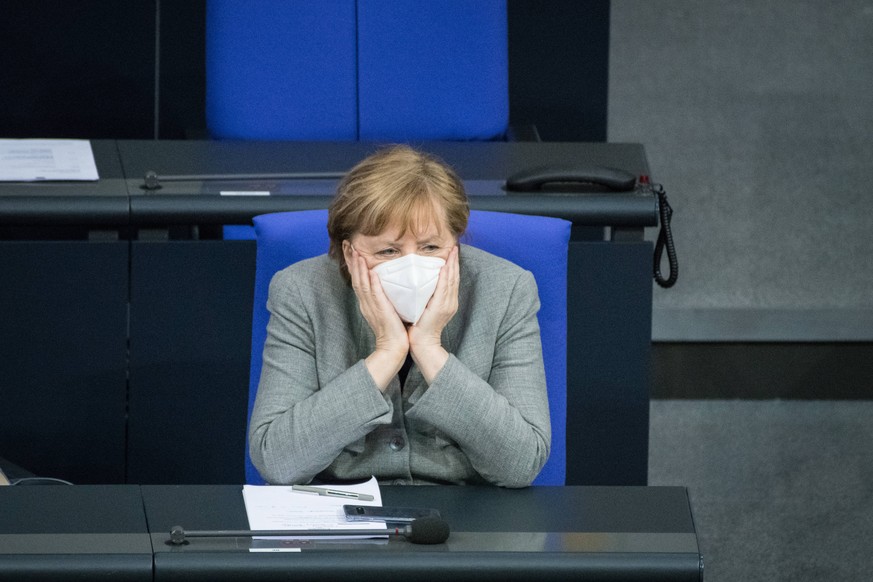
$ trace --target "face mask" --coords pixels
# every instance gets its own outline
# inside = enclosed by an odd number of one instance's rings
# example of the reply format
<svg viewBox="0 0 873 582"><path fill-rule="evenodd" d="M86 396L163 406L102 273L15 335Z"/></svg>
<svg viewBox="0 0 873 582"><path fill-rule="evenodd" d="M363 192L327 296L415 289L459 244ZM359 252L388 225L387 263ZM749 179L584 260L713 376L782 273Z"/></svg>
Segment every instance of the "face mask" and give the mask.
<svg viewBox="0 0 873 582"><path fill-rule="evenodd" d="M446 263L443 259L435 257L425 257L414 254L409 254L399 258L377 265L373 270L379 277L383 288L388 298L401 318L405 321L413 324L417 323L436 287L440 269Z"/></svg>

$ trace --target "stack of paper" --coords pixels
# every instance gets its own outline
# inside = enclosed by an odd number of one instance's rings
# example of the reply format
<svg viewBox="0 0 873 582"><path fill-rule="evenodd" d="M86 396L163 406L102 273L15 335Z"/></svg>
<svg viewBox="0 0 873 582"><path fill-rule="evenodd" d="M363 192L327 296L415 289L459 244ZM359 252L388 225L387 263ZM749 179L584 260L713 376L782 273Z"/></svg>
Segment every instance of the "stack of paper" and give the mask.
<svg viewBox="0 0 873 582"><path fill-rule="evenodd" d="M86 140L16 139L0 139L0 181L95 181L99 178L90 142Z"/></svg>
<svg viewBox="0 0 873 582"><path fill-rule="evenodd" d="M355 530L387 529L383 522L351 522L346 520L343 508L345 504L381 506L381 493L375 477L365 483L348 486L331 485L328 489L360 495L368 500L352 497L341 497L295 490L290 486L260 486L244 485L243 493L249 524L251 530L335 530L337 534L326 539L350 539ZM289 535L287 539L303 539L302 536ZM318 539L325 539L323 535Z"/></svg>

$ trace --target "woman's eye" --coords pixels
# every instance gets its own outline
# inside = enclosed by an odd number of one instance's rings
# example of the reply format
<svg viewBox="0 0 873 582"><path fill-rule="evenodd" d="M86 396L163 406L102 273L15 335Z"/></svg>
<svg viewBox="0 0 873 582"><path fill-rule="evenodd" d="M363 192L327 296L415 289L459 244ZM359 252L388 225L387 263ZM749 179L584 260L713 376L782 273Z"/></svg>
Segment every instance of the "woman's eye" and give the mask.
<svg viewBox="0 0 873 582"><path fill-rule="evenodd" d="M440 247L436 245L427 245L421 250L426 253L432 253L436 252L440 250Z"/></svg>
<svg viewBox="0 0 873 582"><path fill-rule="evenodd" d="M382 257L391 257L396 255L397 251L398 250L394 249L384 249L375 253L377 256Z"/></svg>

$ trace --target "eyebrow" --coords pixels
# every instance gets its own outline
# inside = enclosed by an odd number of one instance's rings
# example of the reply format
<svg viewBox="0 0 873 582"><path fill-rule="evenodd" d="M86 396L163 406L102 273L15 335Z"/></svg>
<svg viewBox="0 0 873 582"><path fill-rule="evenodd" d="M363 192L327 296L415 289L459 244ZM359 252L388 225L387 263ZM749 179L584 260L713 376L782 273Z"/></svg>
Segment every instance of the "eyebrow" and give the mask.
<svg viewBox="0 0 873 582"><path fill-rule="evenodd" d="M435 234L430 236L422 238L416 239L416 244L421 244L437 242L442 242L441 236L439 234ZM380 244L382 244L396 246L401 242L398 240L392 240L383 239L376 241Z"/></svg>

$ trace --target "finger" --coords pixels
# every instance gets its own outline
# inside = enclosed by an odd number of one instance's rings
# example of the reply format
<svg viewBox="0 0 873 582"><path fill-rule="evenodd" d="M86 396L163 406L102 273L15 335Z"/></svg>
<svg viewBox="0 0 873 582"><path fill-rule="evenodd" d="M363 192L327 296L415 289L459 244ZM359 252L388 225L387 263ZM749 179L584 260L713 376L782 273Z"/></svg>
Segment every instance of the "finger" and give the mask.
<svg viewBox="0 0 873 582"><path fill-rule="evenodd" d="M454 311L452 294L453 292L451 285L448 281L450 277L449 273L450 271L448 261L440 270L436 287L423 312L416 325L420 330L429 329L433 327L436 332L441 331L441 327L445 325L445 321L446 313Z"/></svg>
<svg viewBox="0 0 873 582"><path fill-rule="evenodd" d="M458 305L459 287L459 249L457 245L451 251L447 265L448 269L447 276L446 298L445 298L447 310L453 314L457 309Z"/></svg>
<svg viewBox="0 0 873 582"><path fill-rule="evenodd" d="M369 270L368 275L369 288L371 294L379 304L390 306L390 302L387 298L378 275L375 271Z"/></svg>
<svg viewBox="0 0 873 582"><path fill-rule="evenodd" d="M358 266L358 275L361 280L359 300L365 303L375 311L396 315L396 313L393 307L384 291L377 273L367 267L366 261L361 257Z"/></svg>
<svg viewBox="0 0 873 582"><path fill-rule="evenodd" d="M359 256L357 252L348 240L343 241L343 252L346 266L354 288L357 288L359 284L356 261L358 256Z"/></svg>
<svg viewBox="0 0 873 582"><path fill-rule="evenodd" d="M370 271L371 278L370 281L372 291L371 294L373 300L380 312L384 313L386 317L392 321L392 324L397 322L402 323L403 322L384 290L378 275L374 272Z"/></svg>
<svg viewBox="0 0 873 582"><path fill-rule="evenodd" d="M399 315L385 293L378 276L374 271L369 271L370 292L368 296L368 307L373 315L374 319L371 323L371 327L375 326L381 328L385 326L383 332L391 334L397 333L400 334L404 333L405 329L402 324L403 323Z"/></svg>
<svg viewBox="0 0 873 582"><path fill-rule="evenodd" d="M353 252L354 248L348 239L342 241L342 250L343 256L346 264L350 269L353 256Z"/></svg>
<svg viewBox="0 0 873 582"><path fill-rule="evenodd" d="M359 281L358 269L357 267L356 258L353 251L349 251L348 256L346 260L346 264L351 280L353 288L358 289L360 284Z"/></svg>
<svg viewBox="0 0 873 582"><path fill-rule="evenodd" d="M435 296L439 292L440 299L445 303L451 304L456 299L459 279L458 250L456 245L451 251L444 266L441 268Z"/></svg>
<svg viewBox="0 0 873 582"><path fill-rule="evenodd" d="M357 290L359 294L368 295L370 294L370 273L365 260L360 254L353 250L353 257L354 277L353 282L357 281Z"/></svg>
<svg viewBox="0 0 873 582"><path fill-rule="evenodd" d="M452 250L450 254L448 263L449 269L449 280L450 286L456 289L459 284L460 275L459 270L459 247L456 245Z"/></svg>

